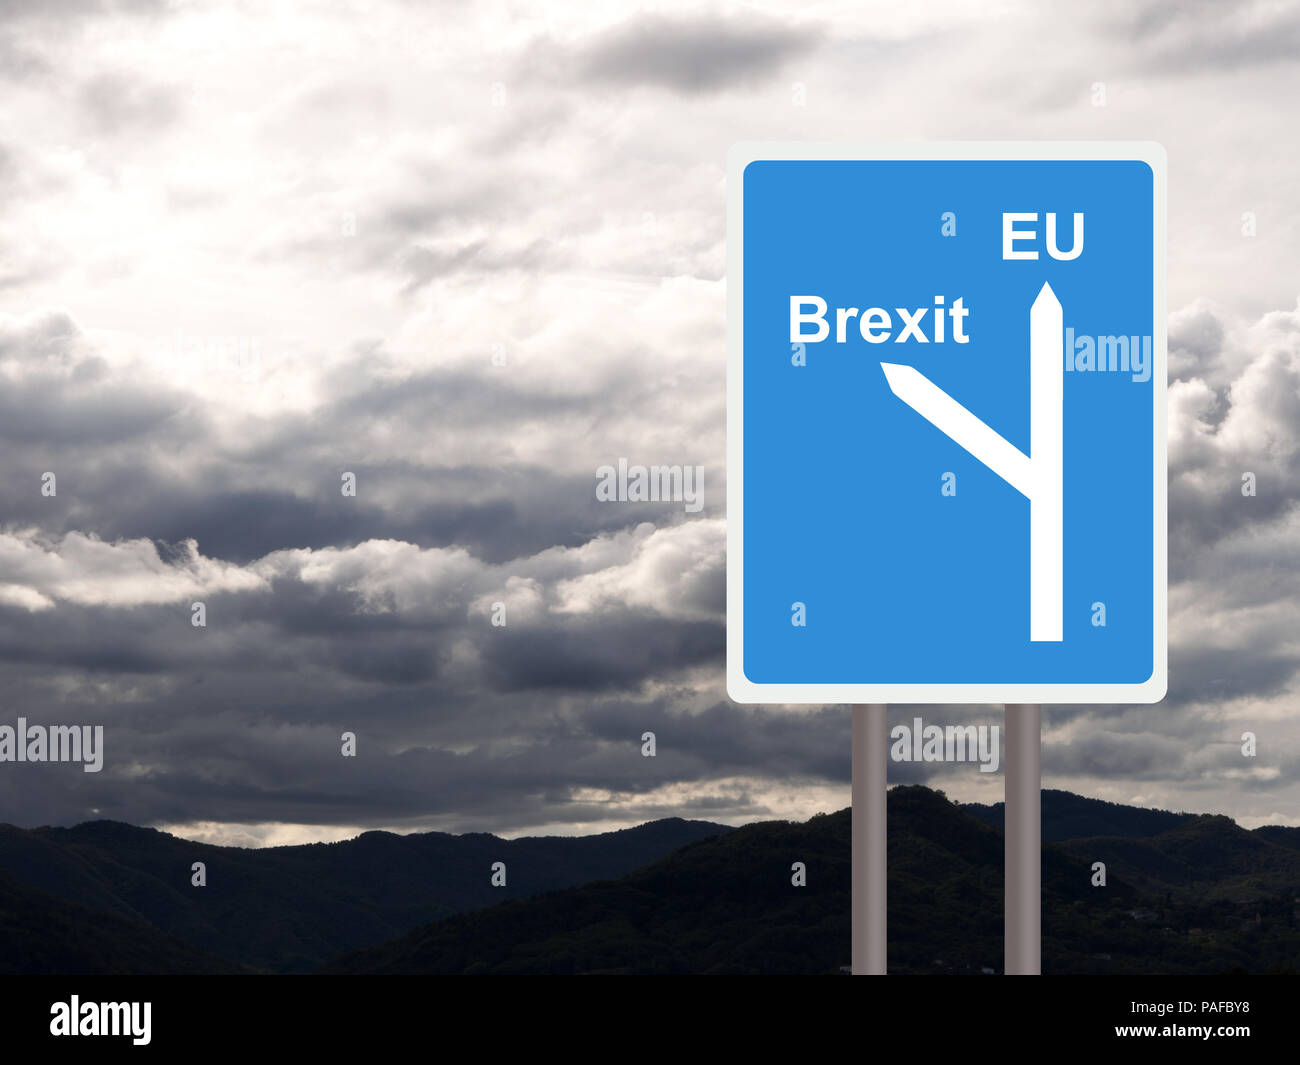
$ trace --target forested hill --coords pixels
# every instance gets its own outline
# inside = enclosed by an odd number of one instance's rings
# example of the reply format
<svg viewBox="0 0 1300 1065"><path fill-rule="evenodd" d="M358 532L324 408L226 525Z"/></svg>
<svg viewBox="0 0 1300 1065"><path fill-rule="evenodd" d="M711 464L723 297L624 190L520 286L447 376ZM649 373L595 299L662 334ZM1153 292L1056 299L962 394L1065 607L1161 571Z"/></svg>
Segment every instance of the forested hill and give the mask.
<svg viewBox="0 0 1300 1065"><path fill-rule="evenodd" d="M232 962L277 972L307 971L346 951L378 943L422 923L459 912L554 889L622 875L657 860L687 843L728 830L724 825L671 818L620 831L581 837L530 837L508 840L484 833L463 835L368 832L344 842L258 849L211 846L119 822L97 821L70 828L21 829L0 824L0 871L49 896L144 925ZM492 886L492 865L505 862L506 886ZM194 862L205 864L206 887L191 885Z"/></svg>
<svg viewBox="0 0 1300 1065"><path fill-rule="evenodd" d="M849 964L851 811L845 810L799 822L755 823L693 844L621 880L595 883L432 923L382 946L352 954L325 968L334 973L836 973ZM1300 941L1292 898L1300 894L1300 850L1240 828L1226 818L1169 816L1173 829L1149 837L1101 836L1044 845L1044 971L1048 973L1294 971L1300 959ZM999 830L937 792L921 787L898 787L888 792L889 967L895 973L978 973L1001 970L1003 943L1003 840ZM1082 830L1124 826L1115 811L1098 808L1102 820L1079 822ZM1107 864L1107 886L1093 886L1095 861ZM1249 872L1263 861L1268 882L1252 882ZM806 887L793 884L795 862L806 869Z"/></svg>

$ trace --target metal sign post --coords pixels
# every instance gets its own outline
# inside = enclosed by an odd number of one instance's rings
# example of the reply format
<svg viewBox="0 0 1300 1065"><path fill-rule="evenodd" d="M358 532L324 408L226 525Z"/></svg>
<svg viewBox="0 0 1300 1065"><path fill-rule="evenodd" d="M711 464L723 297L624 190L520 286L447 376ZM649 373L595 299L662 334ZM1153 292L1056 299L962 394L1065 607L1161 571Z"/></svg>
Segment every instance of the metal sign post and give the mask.
<svg viewBox="0 0 1300 1065"><path fill-rule="evenodd" d="M1005 708L1006 755L1004 773L1005 919L1004 930L1004 971L1006 975L1039 975L1041 970L1041 707L1036 704L1007 704Z"/></svg>
<svg viewBox="0 0 1300 1065"><path fill-rule="evenodd" d="M888 748L885 704L868 704L852 707L852 859L851 900L852 971L853 975L882 975L886 974L887 904L887 820L886 816Z"/></svg>

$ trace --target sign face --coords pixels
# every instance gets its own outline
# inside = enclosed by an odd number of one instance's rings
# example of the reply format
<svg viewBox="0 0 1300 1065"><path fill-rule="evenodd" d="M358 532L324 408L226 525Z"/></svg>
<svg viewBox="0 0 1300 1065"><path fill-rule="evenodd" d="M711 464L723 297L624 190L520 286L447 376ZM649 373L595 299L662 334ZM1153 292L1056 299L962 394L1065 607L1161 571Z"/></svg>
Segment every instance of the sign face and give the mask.
<svg viewBox="0 0 1300 1065"><path fill-rule="evenodd" d="M1166 461L1165 154L1158 144L971 143L875 146L739 145L730 154L728 184L728 692L741 702L950 702L1057 703L1158 702L1166 692Z"/></svg>

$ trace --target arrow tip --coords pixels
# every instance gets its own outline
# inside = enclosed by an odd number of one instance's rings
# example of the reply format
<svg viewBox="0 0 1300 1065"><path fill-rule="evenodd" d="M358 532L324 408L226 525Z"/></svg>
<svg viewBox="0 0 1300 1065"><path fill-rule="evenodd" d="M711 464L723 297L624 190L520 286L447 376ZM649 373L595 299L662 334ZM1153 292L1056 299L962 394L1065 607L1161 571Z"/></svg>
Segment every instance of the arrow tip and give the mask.
<svg viewBox="0 0 1300 1065"><path fill-rule="evenodd" d="M1059 301L1049 283L1045 282L1035 300L1033 306L1036 308L1041 304L1048 306L1054 305L1059 307Z"/></svg>
<svg viewBox="0 0 1300 1065"><path fill-rule="evenodd" d="M897 364L882 362L881 365L890 387L893 392L897 395L902 382L903 376L912 368L901 364Z"/></svg>

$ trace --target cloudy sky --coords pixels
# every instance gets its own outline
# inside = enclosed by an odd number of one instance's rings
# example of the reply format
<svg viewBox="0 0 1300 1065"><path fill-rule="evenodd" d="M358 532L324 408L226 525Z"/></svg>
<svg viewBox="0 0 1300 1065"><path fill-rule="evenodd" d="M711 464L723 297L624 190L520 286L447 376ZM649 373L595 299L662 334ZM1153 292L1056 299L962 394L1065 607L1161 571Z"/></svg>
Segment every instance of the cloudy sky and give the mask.
<svg viewBox="0 0 1300 1065"><path fill-rule="evenodd" d="M106 725L106 768L0 764L0 819L25 826L111 817L221 842L262 843L341 838L363 828L588 832L673 814L732 822L807 815L849 803L848 710L737 706L724 694L725 156L737 139L1156 139L1170 156L1170 696L1161 707L1046 709L1044 783L1118 801L1230 814L1245 823L1300 823L1300 511L1300 222L1294 102L1300 83L1300 5L1290 2L955 3L607 4L64 0L0 4L0 692L0 720ZM618 461L703 465L705 506L598 502L595 470ZM1001 780L966 767L891 770L893 781L927 781L962 799L998 800ZM999 710L921 708L930 720L997 723ZM357 733L358 757L340 757L341 732ZM658 757L640 757L643 731L658 733ZM1256 759L1239 752L1245 729L1259 735ZM1258 497L1241 497L1242 472L1258 475ZM205 603L207 627L191 625L192 603Z"/></svg>

